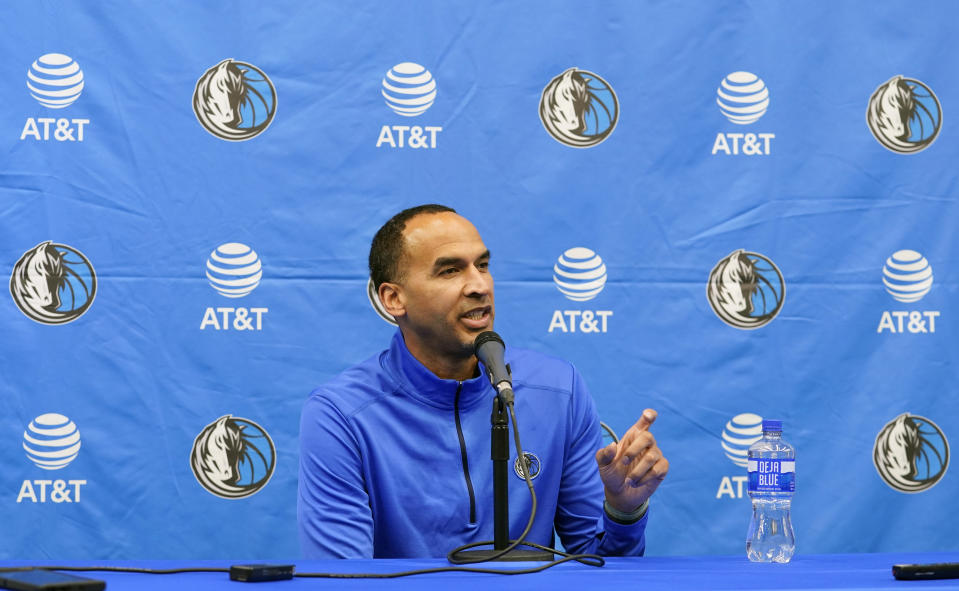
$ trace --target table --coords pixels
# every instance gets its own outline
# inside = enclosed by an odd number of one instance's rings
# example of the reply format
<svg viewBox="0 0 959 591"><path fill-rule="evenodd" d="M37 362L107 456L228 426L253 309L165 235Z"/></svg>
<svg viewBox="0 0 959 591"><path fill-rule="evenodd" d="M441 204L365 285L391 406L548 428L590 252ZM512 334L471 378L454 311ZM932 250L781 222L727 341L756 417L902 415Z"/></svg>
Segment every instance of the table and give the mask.
<svg viewBox="0 0 959 591"><path fill-rule="evenodd" d="M911 591L917 589L959 589L959 579L932 581L896 581L891 574L891 564L900 563L959 561L959 553L848 554L797 556L787 565L750 563L744 556L700 556L625 558L608 558L606 566L598 568L572 563L559 565L542 573L510 576L470 573L441 573L394 579L303 579L253 584L251 591L291 591L311 589L438 589L454 591L518 589L559 591L567 589L626 589L638 591L760 590L798 590L815 589L848 590L894 589ZM98 572L77 574L107 581L107 591L194 590L243 590L250 584L230 581L225 573L196 573L165 575ZM379 559L367 560L294 561L297 572L378 573L449 566L444 559ZM122 561L56 562L60 565L102 565L147 568L226 567L231 564L257 562L248 560L219 561ZM541 563L488 563L480 566L508 569L527 568ZM4 561L0 566L53 565L52 561Z"/></svg>

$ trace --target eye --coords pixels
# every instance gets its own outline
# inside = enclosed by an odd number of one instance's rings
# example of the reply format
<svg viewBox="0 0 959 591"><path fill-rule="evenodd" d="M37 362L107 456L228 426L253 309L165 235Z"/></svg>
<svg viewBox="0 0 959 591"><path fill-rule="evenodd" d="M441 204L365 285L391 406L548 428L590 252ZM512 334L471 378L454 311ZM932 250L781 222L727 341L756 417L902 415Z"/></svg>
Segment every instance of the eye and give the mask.
<svg viewBox="0 0 959 591"><path fill-rule="evenodd" d="M489 261L484 261L480 263L476 266L481 270L488 270L489 266Z"/></svg>
<svg viewBox="0 0 959 591"><path fill-rule="evenodd" d="M444 269L440 271L439 275L450 275L455 274L458 270L458 269L454 267L450 267Z"/></svg>

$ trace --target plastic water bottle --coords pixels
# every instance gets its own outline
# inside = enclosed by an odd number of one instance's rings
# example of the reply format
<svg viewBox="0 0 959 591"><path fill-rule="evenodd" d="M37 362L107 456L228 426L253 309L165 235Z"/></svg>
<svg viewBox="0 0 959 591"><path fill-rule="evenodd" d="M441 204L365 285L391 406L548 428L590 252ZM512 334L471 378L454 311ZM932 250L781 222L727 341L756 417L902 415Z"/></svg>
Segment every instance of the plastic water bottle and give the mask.
<svg viewBox="0 0 959 591"><path fill-rule="evenodd" d="M753 510L746 541L747 557L753 562L789 562L795 551L795 538L790 515L791 499L795 490L795 449L789 444L782 440L782 420L762 420L763 437L748 449L748 493L751 498Z"/></svg>

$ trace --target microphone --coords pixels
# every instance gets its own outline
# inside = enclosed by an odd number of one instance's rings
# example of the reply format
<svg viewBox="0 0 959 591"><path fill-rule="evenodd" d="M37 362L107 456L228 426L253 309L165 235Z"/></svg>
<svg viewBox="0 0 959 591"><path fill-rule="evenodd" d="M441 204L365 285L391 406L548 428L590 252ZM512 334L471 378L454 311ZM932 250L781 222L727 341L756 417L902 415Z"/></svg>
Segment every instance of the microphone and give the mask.
<svg viewBox="0 0 959 591"><path fill-rule="evenodd" d="M482 362L486 369L487 375L503 404L512 405L514 398L511 380L511 373L504 360L505 345L502 339L495 331L485 331L477 336L474 342L474 351L477 358Z"/></svg>

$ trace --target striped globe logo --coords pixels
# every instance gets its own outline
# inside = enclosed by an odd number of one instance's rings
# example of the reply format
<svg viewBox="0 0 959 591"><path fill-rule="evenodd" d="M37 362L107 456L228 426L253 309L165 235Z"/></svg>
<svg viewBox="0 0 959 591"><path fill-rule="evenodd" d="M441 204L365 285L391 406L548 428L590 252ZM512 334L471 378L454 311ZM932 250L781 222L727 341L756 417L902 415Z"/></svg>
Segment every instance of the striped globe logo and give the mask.
<svg viewBox="0 0 959 591"><path fill-rule="evenodd" d="M431 73L424 67L418 64L410 62L403 62L390 69L382 81L382 94L388 106L396 113L403 116L412 117L420 115L430 108L436 98L436 83Z"/></svg>
<svg viewBox="0 0 959 591"><path fill-rule="evenodd" d="M727 422L722 433L721 444L726 456L735 464L743 468L747 468L747 453L750 446L762 437L762 417L752 413L743 413L737 415Z"/></svg>
<svg viewBox="0 0 959 591"><path fill-rule="evenodd" d="M883 282L888 293L899 302L910 303L919 301L930 291L933 281L933 273L930 264L920 253L912 250L899 250L886 260L883 270Z"/></svg>
<svg viewBox="0 0 959 591"><path fill-rule="evenodd" d="M47 470L57 470L65 467L76 458L81 447L80 434L74 422L65 416L57 413L47 413L34 418L23 433L23 447L27 456L37 467Z"/></svg>
<svg viewBox="0 0 959 591"><path fill-rule="evenodd" d="M554 273L553 279L558 289L569 299L575 301L587 301L593 299L604 289L607 279L606 267L601 258L593 251L584 247L575 247L565 251L558 259L553 269Z"/></svg>
<svg viewBox="0 0 959 591"><path fill-rule="evenodd" d="M732 123L743 125L754 123L764 115L769 105L769 96L768 89L762 79L750 72L738 71L730 74L723 79L717 90L717 103L722 113Z"/></svg>
<svg viewBox="0 0 959 591"><path fill-rule="evenodd" d="M27 73L27 85L31 95L42 105L48 108L57 109L68 107L78 99L84 87L84 77L78 63L68 56L57 53L50 53L42 56L34 61Z"/></svg>
<svg viewBox="0 0 959 591"><path fill-rule="evenodd" d="M248 246L240 243L226 243L217 247L208 258L206 265L206 275L210 284L217 292L226 297L237 298L245 296L252 292L259 284L262 277L262 271L261 262L256 252Z"/></svg>

